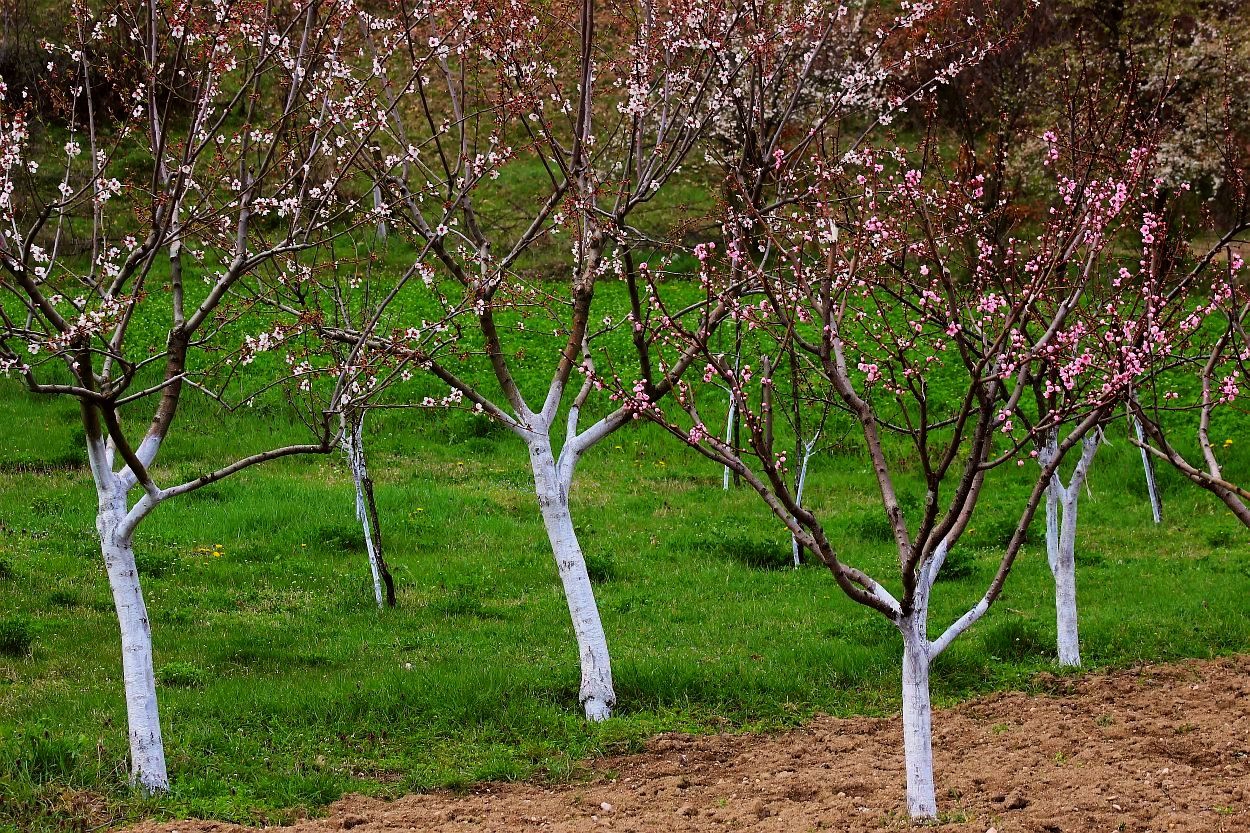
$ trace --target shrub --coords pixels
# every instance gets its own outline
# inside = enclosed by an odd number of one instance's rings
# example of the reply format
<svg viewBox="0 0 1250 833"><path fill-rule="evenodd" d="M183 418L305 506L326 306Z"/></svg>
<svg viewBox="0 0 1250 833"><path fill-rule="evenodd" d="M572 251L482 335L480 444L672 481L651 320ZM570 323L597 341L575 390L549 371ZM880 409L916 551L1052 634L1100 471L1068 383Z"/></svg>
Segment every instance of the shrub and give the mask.
<svg viewBox="0 0 1250 833"><path fill-rule="evenodd" d="M186 494L184 498L195 502L206 503L223 503L227 501L229 497L229 490L223 483L218 483L209 488L204 488L198 489Z"/></svg>
<svg viewBox="0 0 1250 833"><path fill-rule="evenodd" d="M328 551L336 552L355 553L365 552L366 547L362 527L354 525L336 525L334 526L324 526L317 530L316 537Z"/></svg>
<svg viewBox="0 0 1250 833"><path fill-rule="evenodd" d="M1211 548L1217 549L1230 547L1241 540L1229 529L1224 528L1207 532L1205 537L1207 545Z"/></svg>
<svg viewBox="0 0 1250 833"><path fill-rule="evenodd" d="M783 545L774 541L761 540L739 525L724 523L712 523L699 526L691 530L694 534L677 542L677 546L697 557L717 557L734 561L748 568L756 570L779 570L794 567L788 537Z"/></svg>
<svg viewBox="0 0 1250 833"><path fill-rule="evenodd" d="M429 601L426 608L432 613L446 617L468 616L486 620L504 618L499 611L483 603L480 591L476 588L461 586L450 586L444 588L440 595Z"/></svg>
<svg viewBox="0 0 1250 833"><path fill-rule="evenodd" d="M57 454L52 462L58 467L67 468L79 468L86 467L88 463L87 454L87 442L85 428L80 424L76 424L71 428L66 444L61 452Z"/></svg>
<svg viewBox="0 0 1250 833"><path fill-rule="evenodd" d="M1075 557L1078 567L1101 567L1106 565L1106 556L1100 552L1086 549L1078 548Z"/></svg>
<svg viewBox="0 0 1250 833"><path fill-rule="evenodd" d="M503 424L494 419L476 415L468 420L467 433L469 437L482 439L487 438L493 439L507 436L510 432Z"/></svg>
<svg viewBox="0 0 1250 833"><path fill-rule="evenodd" d="M991 675L988 659L966 645L954 644L935 659L932 672L935 689L944 693L955 694L966 696L967 692L984 688Z"/></svg>
<svg viewBox="0 0 1250 833"><path fill-rule="evenodd" d="M1006 548L1015 532L1019 521L1019 517L1007 516L996 516L974 524L974 540L983 546L997 550L1002 550ZM1033 528L1029 527L1026 532L1022 545L1034 543Z"/></svg>
<svg viewBox="0 0 1250 833"><path fill-rule="evenodd" d="M66 782L72 781L84 758L85 738L72 739L52 734L47 728L31 727L24 731L20 730L13 736L11 745L3 750L7 770L25 780L35 784L57 781Z"/></svg>
<svg viewBox="0 0 1250 833"><path fill-rule="evenodd" d="M65 512L66 506L64 502L52 498L40 497L32 500L29 507L32 514L42 518L54 518L61 517Z"/></svg>
<svg viewBox="0 0 1250 833"><path fill-rule="evenodd" d="M897 627L889 620L875 612L858 613L854 615L849 615L837 621L827 628L824 633L827 638L840 640L856 646L874 647L893 644L901 641Z"/></svg>
<svg viewBox="0 0 1250 833"><path fill-rule="evenodd" d="M11 560L4 556L0 556L0 581L7 580L11 580L15 574L14 568Z"/></svg>

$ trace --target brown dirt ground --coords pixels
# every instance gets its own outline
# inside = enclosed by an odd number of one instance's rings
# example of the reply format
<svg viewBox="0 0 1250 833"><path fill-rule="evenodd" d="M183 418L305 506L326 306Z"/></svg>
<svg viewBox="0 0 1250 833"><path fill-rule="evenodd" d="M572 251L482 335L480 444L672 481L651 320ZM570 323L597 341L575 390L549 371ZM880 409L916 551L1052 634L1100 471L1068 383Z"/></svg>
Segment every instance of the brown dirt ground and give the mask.
<svg viewBox="0 0 1250 833"><path fill-rule="evenodd" d="M1217 661L1145 666L1133 670L1071 678L1041 677L1045 695L997 694L935 713L934 726L941 829L953 833L1074 833L1250 830L1250 656ZM594 761L589 782L550 787L524 784L487 784L464 796L440 792L384 801L352 795L329 807L328 816L277 829L298 833L420 831L487 833L491 831L664 833L745 830L774 833L823 829L860 832L906 828L898 719L819 718L802 729L777 735L661 736L649 743L646 753ZM143 823L129 833L245 833L246 829L220 822Z"/></svg>

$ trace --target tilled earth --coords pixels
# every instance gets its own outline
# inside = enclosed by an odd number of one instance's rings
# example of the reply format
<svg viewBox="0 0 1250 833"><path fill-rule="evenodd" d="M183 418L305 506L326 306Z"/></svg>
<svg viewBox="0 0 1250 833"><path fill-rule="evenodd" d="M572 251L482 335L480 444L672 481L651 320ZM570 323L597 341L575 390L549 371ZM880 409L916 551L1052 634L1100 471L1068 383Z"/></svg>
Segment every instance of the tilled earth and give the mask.
<svg viewBox="0 0 1250 833"><path fill-rule="evenodd" d="M1040 680L1049 695L998 694L935 713L934 729L941 830L1010 833L1103 833L1107 831L1250 831L1250 656L1218 661L1144 666L1130 671ZM350 795L330 807L327 816L278 829L295 833L422 831L485 833L492 831L621 831L627 833L742 830L801 833L814 830L875 831L906 828L899 720L819 718L802 729L775 735L690 736L666 734L651 741L645 753L594 761L595 776L588 782L552 787L522 784L488 784L462 796L443 792L407 796L390 802ZM245 833L250 829L217 822L179 821L139 824L130 833Z"/></svg>

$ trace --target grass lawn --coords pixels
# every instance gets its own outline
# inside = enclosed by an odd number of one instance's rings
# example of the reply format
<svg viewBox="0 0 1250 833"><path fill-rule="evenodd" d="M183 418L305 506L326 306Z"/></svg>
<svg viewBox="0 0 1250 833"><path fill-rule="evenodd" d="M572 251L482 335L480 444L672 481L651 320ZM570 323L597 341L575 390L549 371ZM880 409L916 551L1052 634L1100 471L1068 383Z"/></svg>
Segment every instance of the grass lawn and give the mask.
<svg viewBox="0 0 1250 833"><path fill-rule="evenodd" d="M887 713L897 708L900 640L883 618L846 600L823 568L776 569L788 556L788 539L751 492L720 490L720 472L649 426L633 424L590 453L581 470L572 501L614 655L620 717L594 727L579 719L575 644L519 441L463 414L388 412L371 419L370 448L390 564L399 584L399 609L376 611L344 461L339 456L280 461L166 504L142 527L136 545L154 630L159 691L174 791L157 801L137 798L124 787L125 731L117 627L94 535L94 494L77 448L76 410L71 403L35 398L10 385L0 389L0 638L25 624L34 642L27 653L0 654L0 832L72 830L148 813L276 822L321 806L347 791L386 795L492 779L575 779L584 756L629 750L654 732L778 728L816 713ZM1244 533L1214 500L1163 472L1166 524L1152 525L1137 454L1121 437L1099 454L1082 504L1078 563L1084 657L1091 667L1250 650L1250 550ZM1037 670L1052 669L1053 601L1039 523L998 605L940 659L934 678L936 700L945 703L998 687L1026 687ZM829 518L848 559L890 575L893 552L866 465L852 448L818 457L809 487L810 502ZM1023 496L1024 479L1009 471L997 477L935 594L934 624L953 619L983 593ZM289 429L279 412L224 419L192 407L181 416L189 427L169 447L156 476L172 481L220 461L231 444L264 443ZM918 484L904 483L907 500L919 500Z"/></svg>

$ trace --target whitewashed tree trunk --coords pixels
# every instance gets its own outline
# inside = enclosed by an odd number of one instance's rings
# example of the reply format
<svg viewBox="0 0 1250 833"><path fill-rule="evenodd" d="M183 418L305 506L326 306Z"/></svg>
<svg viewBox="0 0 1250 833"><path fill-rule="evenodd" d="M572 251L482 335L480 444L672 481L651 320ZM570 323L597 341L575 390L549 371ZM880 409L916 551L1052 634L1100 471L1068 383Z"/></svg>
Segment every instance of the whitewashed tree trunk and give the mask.
<svg viewBox="0 0 1250 833"><path fill-rule="evenodd" d="M736 419L736 401L732 392L730 392L729 407L726 426L725 445L732 445L733 439L733 431ZM731 471L730 467L726 465L723 470L723 490L728 491L730 487L731 475Z"/></svg>
<svg viewBox="0 0 1250 833"><path fill-rule="evenodd" d="M356 510L357 518L362 525L364 538L371 572L377 607L381 609L385 607L385 602L379 558L373 537L364 486L365 480L368 475L363 450L363 415L358 415L350 419L344 419L351 425L344 425L342 441L355 486Z"/></svg>
<svg viewBox="0 0 1250 833"><path fill-rule="evenodd" d="M1052 573L1054 577L1056 598L1057 650L1060 665L1074 667L1081 666L1077 612L1075 557L1075 546L1077 515L1078 490L1073 487L1062 503L1062 519L1058 552L1051 563Z"/></svg>
<svg viewBox="0 0 1250 833"><path fill-rule="evenodd" d="M1145 475L1149 498L1151 505L1154 524L1161 524L1161 499L1158 489L1154 467L1149 453L1146 448L1146 440L1142 426L1135 416L1130 414L1129 418L1131 422L1137 438Z"/></svg>
<svg viewBox="0 0 1250 833"><path fill-rule="evenodd" d="M795 500L796 505L801 508L803 504L803 499L810 460L814 454L819 437L819 432L813 439L805 443L796 485ZM796 568L802 565L802 557L800 545L797 536L792 533L792 555L793 563Z"/></svg>
<svg viewBox="0 0 1250 833"><path fill-rule="evenodd" d="M726 424L725 445L734 447L735 431L737 420L737 404L733 389L728 387L729 405ZM734 375L737 379L741 361L741 352L740 331L735 336ZM723 490L729 491L732 474L730 467L726 465L723 471Z"/></svg>
<svg viewBox="0 0 1250 833"><path fill-rule="evenodd" d="M936 819L937 811L932 749L932 713L930 687L931 664L954 640L982 617L992 603L989 593L952 624L935 640L928 640L928 609L932 588L948 554L949 544L943 539L928 562L918 569L910 613L903 613L897 602L881 587L874 587L873 592L893 610L894 621L903 637L902 688L902 711L908 812L914 820Z"/></svg>
<svg viewBox="0 0 1250 833"><path fill-rule="evenodd" d="M132 529L128 526L126 488L111 471L111 459L102 441L89 443L89 452L98 495L97 527L101 550L120 628L121 652L131 763L130 780L149 794L169 790L169 783L158 710L153 661L153 648L150 624L142 592L132 545Z"/></svg>
<svg viewBox="0 0 1250 833"><path fill-rule="evenodd" d="M609 718L616 701L607 642L581 547L576 536L568 503L568 493L574 465L557 466L548 438L531 438L528 443L536 493L568 606L579 651L581 674L579 698L588 721L601 721Z"/></svg>
<svg viewBox="0 0 1250 833"><path fill-rule="evenodd" d="M1074 667L1081 665L1076 584L1075 555L1079 497L1081 488L1086 482L1090 466L1098 449L1099 439L1097 435L1089 435L1082 440L1082 454L1067 485L1063 484L1056 472L1047 488L1046 505L1046 538L1048 561L1055 582L1057 641L1057 652L1060 665ZM1057 437L1052 434L1038 459L1043 466L1047 466L1057 452Z"/></svg>
<svg viewBox="0 0 1250 833"><path fill-rule="evenodd" d="M1051 481L1047 488L1045 509L1046 533L1046 541L1048 560L1053 572L1059 549L1060 528L1062 489L1056 476Z"/></svg>
<svg viewBox="0 0 1250 833"><path fill-rule="evenodd" d="M927 637L927 611L919 609L909 616L902 617L898 623L904 645L902 665L902 715L906 777L906 794L909 813L913 819L935 818L937 813L932 752L932 716L930 692L930 647Z"/></svg>
<svg viewBox="0 0 1250 833"><path fill-rule="evenodd" d="M165 760L155 685L151 631L130 541L116 535L115 520L102 515L100 526L101 546L121 633L122 662L131 758L131 780L149 793L169 790L169 779Z"/></svg>
<svg viewBox="0 0 1250 833"><path fill-rule="evenodd" d="M384 205L384 200L380 186L375 184L372 190L373 205L375 210L380 211ZM385 220L379 216L375 230L377 242L384 242L387 237L387 228Z"/></svg>

